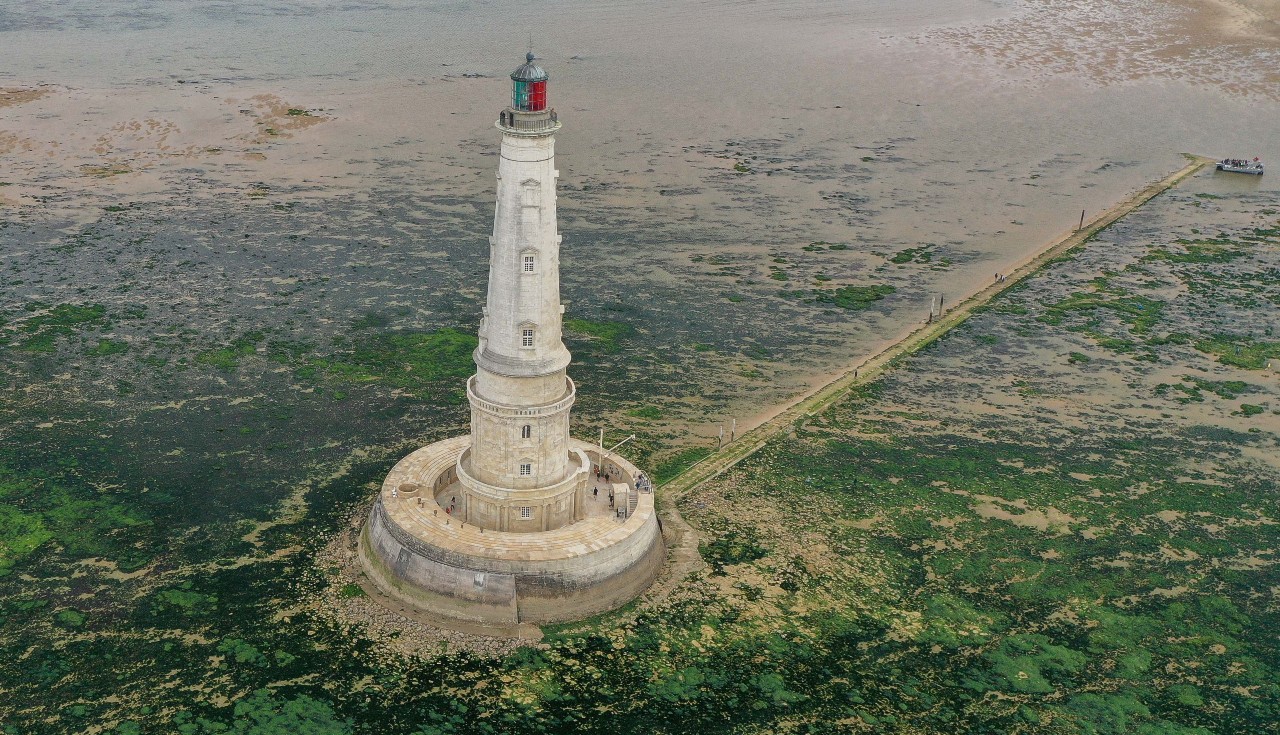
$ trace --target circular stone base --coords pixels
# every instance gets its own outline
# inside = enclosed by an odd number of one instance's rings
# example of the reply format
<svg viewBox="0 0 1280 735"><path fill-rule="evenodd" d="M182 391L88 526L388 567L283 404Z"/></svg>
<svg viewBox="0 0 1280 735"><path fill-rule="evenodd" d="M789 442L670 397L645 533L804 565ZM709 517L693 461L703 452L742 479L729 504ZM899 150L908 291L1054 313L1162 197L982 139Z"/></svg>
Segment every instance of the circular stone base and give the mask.
<svg viewBox="0 0 1280 735"><path fill-rule="evenodd" d="M501 627L523 622L544 623L580 619L616 608L636 597L654 581L666 555L651 494L634 490L638 470L626 460L609 454L601 467L609 473L618 508L630 509L629 515L614 512L590 515L560 528L544 532L497 532L460 522L435 500L456 477L455 462L470 445L470 436L460 436L424 447L401 460L387 476L360 537L359 556L363 570L384 593L429 613L469 623ZM573 439L569 447L586 453L594 465L602 465L597 447ZM579 500L583 507L604 501L587 487Z"/></svg>

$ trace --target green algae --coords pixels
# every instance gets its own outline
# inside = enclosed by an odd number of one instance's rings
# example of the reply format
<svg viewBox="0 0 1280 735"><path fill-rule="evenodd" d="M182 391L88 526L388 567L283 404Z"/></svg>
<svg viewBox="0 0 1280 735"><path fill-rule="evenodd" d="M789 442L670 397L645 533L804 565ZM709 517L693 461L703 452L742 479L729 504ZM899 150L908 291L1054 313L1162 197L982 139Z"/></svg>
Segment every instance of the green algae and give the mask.
<svg viewBox="0 0 1280 735"><path fill-rule="evenodd" d="M255 354L258 346L265 337L260 333L253 333L236 339L228 346L203 351L195 356L195 363L211 366L225 372L232 372L239 368L241 360Z"/></svg>
<svg viewBox="0 0 1280 735"><path fill-rule="evenodd" d="M821 289L815 290L816 299L819 303L830 304L846 309L856 311L866 309L876 302L895 292L897 288L891 285L873 285L871 286L847 286L831 290Z"/></svg>
<svg viewBox="0 0 1280 735"><path fill-rule="evenodd" d="M25 558L45 543L55 536L45 525L42 517L38 514L24 513L18 508L8 504L0 504L0 575L9 574L13 564Z"/></svg>
<svg viewBox="0 0 1280 735"><path fill-rule="evenodd" d="M24 561L44 545L55 543L61 554L76 559L95 556L113 559L123 569L136 569L149 562L154 546L154 526L145 514L116 498L95 491L80 479L78 462L63 460L60 467L37 467L23 471L14 467L25 463L23 459L11 456L0 458L0 573L7 573L14 564Z"/></svg>
<svg viewBox="0 0 1280 735"><path fill-rule="evenodd" d="M689 467L712 453L712 449L705 447L693 447L682 450L667 458L653 468L652 476L655 483L660 485L684 471Z"/></svg>
<svg viewBox="0 0 1280 735"><path fill-rule="evenodd" d="M50 307L41 303L35 302L27 305L26 310L35 314L12 324L20 336L16 344L17 349L29 352L54 352L60 339L65 339L83 332L100 329L107 324L106 308L100 304L61 304Z"/></svg>
<svg viewBox="0 0 1280 735"><path fill-rule="evenodd" d="M1194 385L1196 389L1211 392L1224 399L1233 399L1253 390L1253 386L1243 381L1234 380L1222 381L1212 381L1192 376L1185 376L1183 379Z"/></svg>
<svg viewBox="0 0 1280 735"><path fill-rule="evenodd" d="M1093 695L1137 704L1132 719L1173 729L1181 715L1164 709L1162 688L1183 683L1177 676L1152 687L1144 672L1173 662L1204 661L1205 640L1258 651L1242 681L1264 681L1274 673L1259 662L1270 645L1242 625L1246 615L1265 614L1254 602L1247 614L1220 594L1186 597L1191 604L1210 606L1215 612L1186 610L1186 602L1151 594L1155 589L1185 585L1212 568L1212 563L1169 565L1158 558L1138 564L1142 549L1168 543L1207 559L1265 543L1256 531L1237 530L1221 540L1195 526L1172 527L1149 516L1151 507L1197 507L1224 516L1247 516L1258 507L1257 485L1183 504L1188 490L1167 480L1165 461L1142 453L1075 440L1067 453L1015 442L974 442L957 433L915 438L896 430L894 444L840 439L823 450L814 440L839 431L866 406L862 401L851 401L823 417L823 428L811 426L796 442L776 444L736 472L756 478L752 484L728 483L731 504L766 496L783 508L805 501L826 509L823 514L795 516L787 532L874 560L873 577L901 577L900 582L879 583L880 590L912 590L908 596L869 595L854 582L863 566L851 557L833 578L860 606L884 596L885 625L899 615L921 616L909 643L890 644L883 638L870 650L892 655L894 674L885 676L896 696L868 708L866 699L844 715L880 723L888 714L930 731L947 727L920 705L921 681L928 701L941 702L966 729L995 733L1009 721L963 707L964 691L1010 699L1038 720L1066 716L1056 703ZM1006 500L1062 508L1076 520L1054 533L1019 524L1015 506L1008 521L991 525L964 496L937 492L936 479ZM1207 709L1217 708L1239 724L1266 717L1251 699L1217 689ZM880 513L886 520L864 531L841 530L822 523L835 507L845 518ZM1070 711L1079 724L1105 722L1115 714L1110 706ZM1134 566L1116 575L1100 563L1127 546ZM1161 488L1157 494L1125 499L1126 488L1135 481ZM1078 534L1087 527L1118 523L1101 541ZM1104 482L1067 478L1066 467L1109 478ZM787 544L777 535L757 542L776 555ZM1014 458L1022 465L1060 470L1031 474L1007 463ZM1137 613L1121 604L1136 594L1144 600ZM858 657L866 673L880 668L870 656ZM1106 505L1086 500L1090 489L1102 491ZM1046 626L1042 621L1066 609L1071 616ZM1090 691L1095 681L1133 682ZM937 664L950 660L959 668L946 676ZM1138 543L1126 527L1153 536ZM839 615L840 605L825 597L828 612ZM912 701L905 714L891 704ZM798 589L810 595L820 592L810 584ZM1214 677L1236 678L1219 668ZM941 538L946 546L929 550Z"/></svg>
<svg viewBox="0 0 1280 735"><path fill-rule="evenodd" d="M139 366L128 399L115 396L118 375L93 376L75 386L98 404L26 404L6 393L9 434L0 450L16 486L0 502L40 521L49 537L14 560L0 583L0 719L19 732L297 732L474 733L599 732L1140 733L1269 732L1279 717L1271 584L1275 473L1250 459L1274 450L1274 435L1245 433L1239 416L1215 427L1085 412L1080 429L1058 421L1041 362L1017 362L1017 385L980 361L981 335L1018 354L1020 328L1055 342L1048 355L1089 354L1072 373L1093 374L1108 363L1093 337L1021 318L1057 298L1033 289L978 316L979 320L831 409L796 423L794 439L780 439L679 507L700 532L706 569L665 596L548 636L545 649L525 648L501 660L463 654L403 658L306 607L310 599L346 593L313 559L324 538L356 512L407 447L460 431L465 418L448 393L471 371L469 343L438 339L395 316L356 325L363 303L336 320L338 334L264 328L251 353L234 347L258 325L241 321L219 336L166 328L166 336L111 335L134 346L110 360L86 361L76 345L95 323L52 338L53 351L15 353L35 367L10 373L16 386L43 385L48 365ZM671 395L664 409L697 392L685 361L748 353L753 361L785 358L786 346L685 335L716 350L649 351L628 333L606 342L587 330L568 334L584 389L579 421L626 415L638 395ZM1173 323L1193 306L1170 299L1160 314L1185 340L1128 335L1127 342L1215 374L1179 385L1228 400L1242 381L1186 345L1227 332L1200 317ZM666 477L711 451L687 447L690 437L642 432L625 450L671 458ZM1001 409L981 419L914 400L979 390L995 390ZM1062 327L1098 316L1095 333L1122 334L1135 314L1100 306L1067 312ZM194 355L230 347L228 359L200 364ZM1268 402L1270 387L1259 380L1248 405ZM7 333L20 340L24 314L11 315ZM946 359L964 361L968 370L944 372ZM57 429L29 429L53 416Z"/></svg>
<svg viewBox="0 0 1280 735"><path fill-rule="evenodd" d="M1149 333L1154 325L1159 322L1164 303L1147 297L1104 288L1088 293L1074 293L1062 300L1047 306L1038 321L1055 326L1074 314L1083 314L1091 318L1090 324L1097 325L1096 312L1103 309L1112 312L1126 324L1133 335L1144 335Z"/></svg>
<svg viewBox="0 0 1280 735"><path fill-rule="evenodd" d="M1195 342L1196 349L1217 357L1219 363L1250 370L1262 370L1274 359L1280 359L1280 342L1256 340L1251 337L1226 334L1215 334Z"/></svg>
<svg viewBox="0 0 1280 735"><path fill-rule="evenodd" d="M329 703L305 695L291 696L278 694L275 690L264 688L255 691L234 704L207 716L194 716L188 712L181 712L172 720L179 735L218 735L222 734L267 735L291 735L297 733L312 735L349 735L354 732L351 720L338 717Z"/></svg>
<svg viewBox="0 0 1280 735"><path fill-rule="evenodd" d="M96 357L106 357L114 355L118 355L128 351L129 347L128 343L123 341L103 338L92 348L86 350L86 354Z"/></svg>
<svg viewBox="0 0 1280 735"><path fill-rule="evenodd" d="M609 354L617 354L622 347L622 341L633 334L634 330L629 324L615 321L594 321L578 318L566 318L562 324L570 342L576 344L585 344Z"/></svg>
<svg viewBox="0 0 1280 735"><path fill-rule="evenodd" d="M1247 244L1226 238L1191 239L1179 239L1175 242L1184 249L1181 253L1164 248L1152 248L1143 260L1163 260L1174 263L1213 264L1226 263L1245 256L1247 252Z"/></svg>
<svg viewBox="0 0 1280 735"><path fill-rule="evenodd" d="M307 362L307 369L320 372L329 378L356 383L378 382L390 387L402 389L420 397L444 390L444 383L452 382L456 393L460 386L474 371L473 353L478 343L475 336L456 329L448 328L430 332L414 332L379 334L340 342L333 353L325 357L312 357Z"/></svg>
<svg viewBox="0 0 1280 735"><path fill-rule="evenodd" d="M73 608L68 608L59 611L55 614L53 619L55 624L60 627L70 629L78 629L84 627L88 618L80 611Z"/></svg>
<svg viewBox="0 0 1280 735"><path fill-rule="evenodd" d="M759 540L753 528L746 526L727 530L717 535L714 539L702 542L699 547L699 552L710 566L714 575L724 575L726 566L756 561L766 556L769 552L759 544Z"/></svg>
<svg viewBox="0 0 1280 735"><path fill-rule="evenodd" d="M908 248L898 252L889 258L889 262L896 264L903 265L911 263L919 263L926 264L932 262L934 245L922 245L914 248Z"/></svg>
<svg viewBox="0 0 1280 735"><path fill-rule="evenodd" d="M355 584L347 584L343 586L339 592L339 596L344 598L363 597L367 595L360 586Z"/></svg>

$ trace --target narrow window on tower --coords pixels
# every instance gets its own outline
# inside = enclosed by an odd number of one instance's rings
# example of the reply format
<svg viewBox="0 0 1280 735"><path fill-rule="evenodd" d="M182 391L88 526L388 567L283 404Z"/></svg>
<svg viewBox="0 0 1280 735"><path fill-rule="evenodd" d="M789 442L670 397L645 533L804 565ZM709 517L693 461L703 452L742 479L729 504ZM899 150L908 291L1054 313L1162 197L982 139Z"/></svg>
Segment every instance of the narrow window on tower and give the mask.
<svg viewBox="0 0 1280 735"><path fill-rule="evenodd" d="M521 438L527 439L531 437L531 425L523 425L521 432Z"/></svg>
<svg viewBox="0 0 1280 735"><path fill-rule="evenodd" d="M525 348L532 348L534 345L534 329L526 327L522 329L521 338L521 346Z"/></svg>
<svg viewBox="0 0 1280 735"><path fill-rule="evenodd" d="M521 463L519 466L519 474L522 476L531 476L532 472L532 467L531 463Z"/></svg>
<svg viewBox="0 0 1280 735"><path fill-rule="evenodd" d="M523 272L528 273L533 273L535 270L535 260L533 255L523 255Z"/></svg>
<svg viewBox="0 0 1280 735"><path fill-rule="evenodd" d="M532 507L521 507L520 514L522 519L530 519L532 516Z"/></svg>
<svg viewBox="0 0 1280 735"><path fill-rule="evenodd" d="M522 207L535 209L541 206L542 202L542 188L539 180L534 178L529 178L521 182L521 203Z"/></svg>

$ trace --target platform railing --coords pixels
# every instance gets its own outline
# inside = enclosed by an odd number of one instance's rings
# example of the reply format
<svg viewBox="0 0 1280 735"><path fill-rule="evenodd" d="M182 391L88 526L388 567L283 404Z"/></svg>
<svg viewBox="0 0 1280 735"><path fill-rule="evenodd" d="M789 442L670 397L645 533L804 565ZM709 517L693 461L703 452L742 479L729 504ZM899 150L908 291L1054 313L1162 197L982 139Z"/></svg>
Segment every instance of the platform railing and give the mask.
<svg viewBox="0 0 1280 735"><path fill-rule="evenodd" d="M527 417L533 417L557 414L573 404L576 399L576 387L571 378L566 378L567 384L566 393L553 403L533 406L514 406L495 403L482 398L476 393L475 386L476 376L472 375L467 382L467 394L470 404L495 415Z"/></svg>
<svg viewBox="0 0 1280 735"><path fill-rule="evenodd" d="M500 129L517 132L539 132L552 131L560 127L556 111L552 109L533 113L508 110L502 111L496 124Z"/></svg>

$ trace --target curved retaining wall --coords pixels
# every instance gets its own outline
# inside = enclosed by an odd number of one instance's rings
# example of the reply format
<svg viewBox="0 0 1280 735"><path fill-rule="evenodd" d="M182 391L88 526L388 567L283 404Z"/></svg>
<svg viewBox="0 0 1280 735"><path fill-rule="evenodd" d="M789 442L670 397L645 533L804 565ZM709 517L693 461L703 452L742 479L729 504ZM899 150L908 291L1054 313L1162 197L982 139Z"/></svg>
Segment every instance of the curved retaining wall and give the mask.
<svg viewBox="0 0 1280 735"><path fill-rule="evenodd" d="M441 473L444 456L457 456L467 444L464 436L419 449L394 468L372 508L360 541L360 557L363 570L385 593L430 613L473 623L504 626L520 622L546 623L577 619L608 611L633 599L654 581L666 556L651 494L642 494L635 512L623 523L610 518L591 518L545 533L501 533L465 526L439 513L433 501L397 492L408 479L399 469L420 453L427 453L416 461L432 475ZM436 478L419 475L412 479L429 488ZM610 459L635 475L636 469L617 457ZM585 450L594 450L588 444L573 442Z"/></svg>

